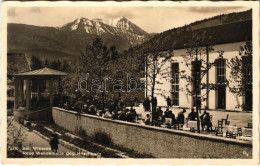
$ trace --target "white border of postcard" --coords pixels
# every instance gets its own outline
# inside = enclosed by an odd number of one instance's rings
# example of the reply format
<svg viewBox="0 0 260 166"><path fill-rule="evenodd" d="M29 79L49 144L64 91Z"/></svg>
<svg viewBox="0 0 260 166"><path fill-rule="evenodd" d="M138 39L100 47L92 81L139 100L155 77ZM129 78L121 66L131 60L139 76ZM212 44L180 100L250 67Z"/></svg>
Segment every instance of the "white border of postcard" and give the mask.
<svg viewBox="0 0 260 166"><path fill-rule="evenodd" d="M208 164L212 165L229 164L245 165L252 164L259 164L259 136L258 132L259 116L259 51L259 1L228 1L224 2L196 1L175 2L163 1L152 1L142 2L138 1L118 2L109 1L101 2L71 2L67 1L45 2L41 1L25 2L7 1L2 3L2 20L2 36L1 40L2 44L1 55L1 89L3 93L1 93L1 139L1 157L4 164L79 164L124 164L122 165L131 164L195 164ZM96 6L100 7L111 6L131 6L140 7L145 6L166 7L173 6L177 7L194 6L247 6L253 9L253 84L253 133L253 159L188 159L184 158L180 159L90 159L86 158L82 159L75 159L61 158L57 159L53 158L48 159L44 158L23 158L11 159L6 157L6 124L7 120L6 115L6 101L7 80L6 76L7 72L7 7L32 7L37 7L41 6L56 7L60 6L67 7L73 6L75 7L79 6L81 7L85 6L92 7Z"/></svg>

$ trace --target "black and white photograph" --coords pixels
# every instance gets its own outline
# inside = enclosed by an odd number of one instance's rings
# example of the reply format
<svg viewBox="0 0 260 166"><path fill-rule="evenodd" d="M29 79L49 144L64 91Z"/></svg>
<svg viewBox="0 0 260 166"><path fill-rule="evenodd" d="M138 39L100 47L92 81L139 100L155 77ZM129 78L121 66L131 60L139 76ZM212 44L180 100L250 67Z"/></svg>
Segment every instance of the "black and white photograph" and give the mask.
<svg viewBox="0 0 260 166"><path fill-rule="evenodd" d="M258 2L248 2L243 4L238 2L215 3L169 2L138 2L123 2L102 3L92 2L81 5L77 2L68 6L57 2L43 4L35 2L23 3L6 2L3 12L4 18L2 24L6 33L2 38L3 43L1 61L1 85L4 89L2 103L2 136L2 153L8 163L17 163L16 159L22 161L29 158L42 163L50 163L46 158L58 159L61 163L63 158L74 158L70 162L77 161L107 159L165 159L170 163L176 159L204 159L221 162L221 159L230 159L237 164L249 164L259 162L258 126L259 98L259 41L259 15ZM151 164L158 160L151 160Z"/></svg>

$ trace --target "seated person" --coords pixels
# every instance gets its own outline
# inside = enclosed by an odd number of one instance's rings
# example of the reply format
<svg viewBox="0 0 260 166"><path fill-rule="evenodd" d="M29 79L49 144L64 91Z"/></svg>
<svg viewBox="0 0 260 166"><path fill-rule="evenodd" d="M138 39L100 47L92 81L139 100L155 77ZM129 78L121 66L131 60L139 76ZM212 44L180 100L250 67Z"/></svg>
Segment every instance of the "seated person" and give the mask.
<svg viewBox="0 0 260 166"><path fill-rule="evenodd" d="M169 110L168 107L164 113L165 118L169 118L168 117Z"/></svg>
<svg viewBox="0 0 260 166"><path fill-rule="evenodd" d="M124 110L122 110L118 112L118 119L121 120L125 121L126 120L126 116L124 115L126 115L126 111Z"/></svg>
<svg viewBox="0 0 260 166"><path fill-rule="evenodd" d="M130 109L131 117L133 122L136 120L137 114L135 109Z"/></svg>
<svg viewBox="0 0 260 166"><path fill-rule="evenodd" d="M103 117L106 111L104 110L99 109L99 110L96 111L96 115L99 116Z"/></svg>
<svg viewBox="0 0 260 166"><path fill-rule="evenodd" d="M87 104L84 104L83 107L82 111L85 113L89 114L89 110Z"/></svg>
<svg viewBox="0 0 260 166"><path fill-rule="evenodd" d="M151 123L151 118L149 114L147 114L144 122L146 126L147 125L150 125Z"/></svg>
<svg viewBox="0 0 260 166"><path fill-rule="evenodd" d="M201 121L202 131L204 131L205 126L207 126L206 130L208 133L210 127L212 131L212 123L210 119L210 114L208 112L204 111L204 112L200 117Z"/></svg>
<svg viewBox="0 0 260 166"><path fill-rule="evenodd" d="M184 124L185 117L184 114L186 111L184 108L182 111L178 113L177 122L175 123L180 124Z"/></svg>
<svg viewBox="0 0 260 166"><path fill-rule="evenodd" d="M194 121L196 120L197 116L196 112L194 112L194 108L192 108L191 111L188 116L189 120Z"/></svg>
<svg viewBox="0 0 260 166"><path fill-rule="evenodd" d="M172 125L172 118L165 118L165 121L164 123L169 129Z"/></svg>
<svg viewBox="0 0 260 166"><path fill-rule="evenodd" d="M116 111L112 111L112 112L111 116L112 114L112 119L118 119L118 112Z"/></svg>
<svg viewBox="0 0 260 166"><path fill-rule="evenodd" d="M158 116L156 121L155 124L156 126L160 126L164 123L165 119L164 116L159 114L159 116Z"/></svg>
<svg viewBox="0 0 260 166"><path fill-rule="evenodd" d="M154 113L153 112L154 120L154 124L157 125L158 125L158 120L160 115L158 107Z"/></svg>
<svg viewBox="0 0 260 166"><path fill-rule="evenodd" d="M176 121L175 116L172 112L173 111L169 111L168 116L170 118L171 118L172 125L175 125Z"/></svg>
<svg viewBox="0 0 260 166"><path fill-rule="evenodd" d="M134 122L133 121L130 110L127 110L125 117L126 117L126 121L130 122Z"/></svg>
<svg viewBox="0 0 260 166"><path fill-rule="evenodd" d="M97 109L95 105L91 105L89 108L89 113L92 115L96 115Z"/></svg>

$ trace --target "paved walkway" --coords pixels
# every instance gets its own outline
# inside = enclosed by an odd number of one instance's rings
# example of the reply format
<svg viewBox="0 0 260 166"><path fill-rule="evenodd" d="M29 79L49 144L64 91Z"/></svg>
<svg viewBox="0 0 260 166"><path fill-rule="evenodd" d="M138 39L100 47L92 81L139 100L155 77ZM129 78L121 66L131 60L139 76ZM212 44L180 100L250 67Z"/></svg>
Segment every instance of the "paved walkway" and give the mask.
<svg viewBox="0 0 260 166"><path fill-rule="evenodd" d="M69 158L73 157L80 158L84 156L76 155L72 155L76 153L74 153L70 150L63 146L59 144L59 147L58 152L56 155L52 154L51 153L49 142L44 139L32 131L28 131L24 128L22 127L21 129L22 131L25 135L25 139L23 143L24 153L27 157L46 158ZM20 128L22 126L14 121L13 123L16 128ZM33 157L32 152L34 152L34 154L38 153L38 155L34 156ZM41 153L39 156L39 152L43 152L45 153Z"/></svg>

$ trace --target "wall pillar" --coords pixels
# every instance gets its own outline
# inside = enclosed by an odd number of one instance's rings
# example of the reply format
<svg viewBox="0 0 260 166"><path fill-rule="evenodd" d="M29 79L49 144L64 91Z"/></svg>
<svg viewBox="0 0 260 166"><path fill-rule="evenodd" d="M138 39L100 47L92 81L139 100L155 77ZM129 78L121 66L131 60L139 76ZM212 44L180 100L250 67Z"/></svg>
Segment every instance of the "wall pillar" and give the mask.
<svg viewBox="0 0 260 166"><path fill-rule="evenodd" d="M53 107L53 79L52 77L49 81L49 87L50 101L50 107Z"/></svg>
<svg viewBox="0 0 260 166"><path fill-rule="evenodd" d="M30 110L31 98L31 79L27 78L26 81L26 111L29 111Z"/></svg>
<svg viewBox="0 0 260 166"><path fill-rule="evenodd" d="M22 79L18 82L20 82L19 85L20 83L19 88L19 106L22 106L24 103L24 80Z"/></svg>

